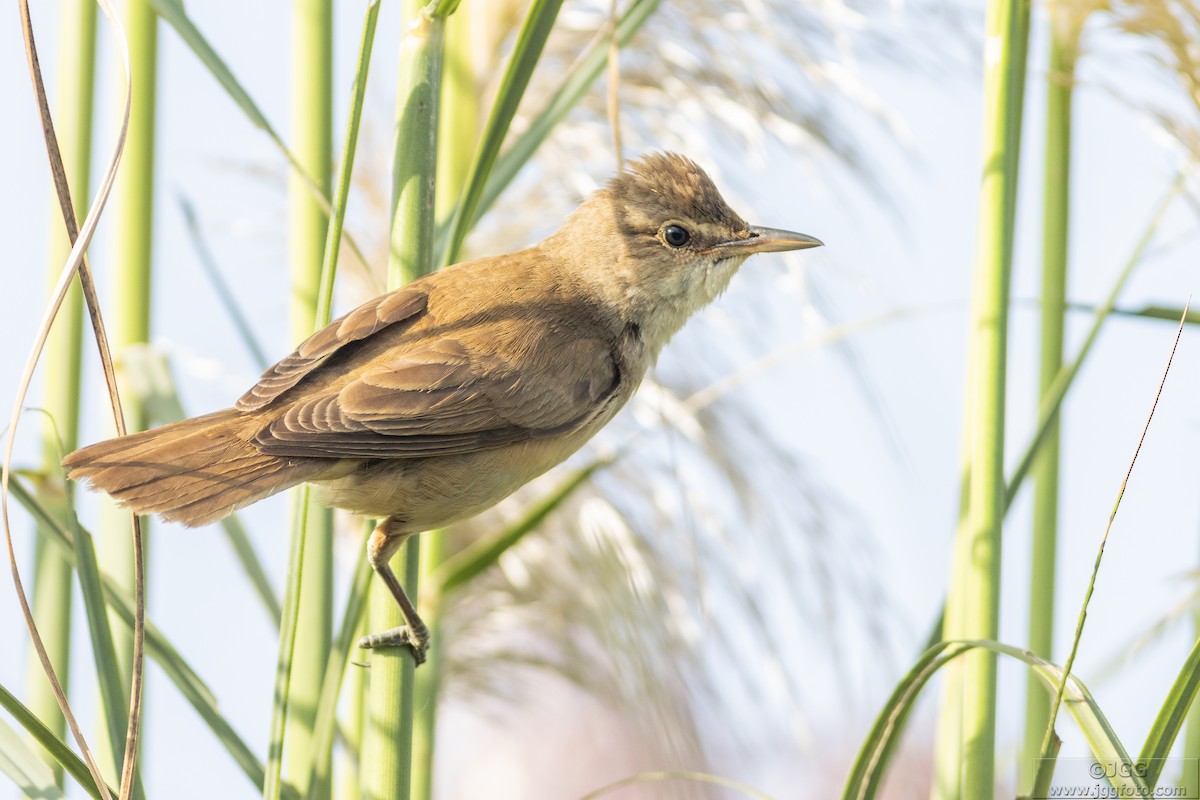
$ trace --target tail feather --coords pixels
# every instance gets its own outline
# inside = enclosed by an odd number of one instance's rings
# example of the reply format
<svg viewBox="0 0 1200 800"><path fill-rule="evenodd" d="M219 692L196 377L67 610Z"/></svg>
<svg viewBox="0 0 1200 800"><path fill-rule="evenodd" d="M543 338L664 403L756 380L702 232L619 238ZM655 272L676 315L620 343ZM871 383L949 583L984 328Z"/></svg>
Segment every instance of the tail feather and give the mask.
<svg viewBox="0 0 1200 800"><path fill-rule="evenodd" d="M250 440L262 423L233 408L131 435L112 439L79 449L63 459L70 478L105 492L139 514L151 513L192 526L213 522L242 507L312 478L329 467L325 459L291 459L259 453Z"/></svg>

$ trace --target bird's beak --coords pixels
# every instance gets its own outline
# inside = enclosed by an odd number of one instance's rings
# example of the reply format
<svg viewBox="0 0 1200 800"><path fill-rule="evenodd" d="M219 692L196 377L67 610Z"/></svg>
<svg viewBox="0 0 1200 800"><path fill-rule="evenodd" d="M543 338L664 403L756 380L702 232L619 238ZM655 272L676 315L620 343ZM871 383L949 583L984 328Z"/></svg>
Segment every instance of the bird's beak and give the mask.
<svg viewBox="0 0 1200 800"><path fill-rule="evenodd" d="M748 238L730 240L717 244L712 250L722 258L744 257L757 253L791 251L823 246L823 242L811 236L790 231L756 226L750 226Z"/></svg>

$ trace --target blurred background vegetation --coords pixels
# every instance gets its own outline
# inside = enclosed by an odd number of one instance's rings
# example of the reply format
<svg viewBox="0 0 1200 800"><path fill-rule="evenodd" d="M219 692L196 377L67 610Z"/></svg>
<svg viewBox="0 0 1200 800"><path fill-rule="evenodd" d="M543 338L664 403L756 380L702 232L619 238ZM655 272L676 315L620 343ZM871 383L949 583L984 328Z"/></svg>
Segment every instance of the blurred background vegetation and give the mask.
<svg viewBox="0 0 1200 800"><path fill-rule="evenodd" d="M809 259L762 257L745 266L728 294L677 337L628 409L578 456L477 519L424 537L407 555L436 636L433 659L414 676L406 653L367 656L352 645L365 622L364 523L276 497L207 533L149 523L149 682L139 796L650 798L845 796L976 797L1030 792L1042 747L1056 674L996 645L959 658L951 640L997 640L1062 663L1073 646L1076 616L1114 494L1130 458L1196 273L1191 163L1198 136L1195 53L1200 11L1187 2L1126 4L689 2L660 0L342 4L313 0L241 6L129 0L119 4L133 69L132 118L118 185L92 251L130 426L143 427L224 406L316 324L443 262L517 249L544 236L627 159L654 149L682 150L703 164L747 219L813 233L830 246ZM1196 364L1186 336L1167 394L1140 467L1159 493L1130 497L1114 531L1111 583L1103 574L1074 672L1099 698L1071 684L1057 728L1067 756L1200 755L1200 724L1180 729L1194 693L1194 480ZM106 771L124 746L113 687L129 684L131 561L128 520L95 497L76 497L56 466L63 452L107 434L107 410L79 297L61 310L18 441L14 490L17 551L44 638ZM88 1L34 8L34 22L78 214L110 156L118 111L116 40ZM15 610L1 623L12 656L0 665L0 765L21 797L97 794L56 741L68 737ZM16 205L5 214L22 276L40 258L55 281L69 249L45 179L17 26L10 26L1 97L21 123L6 147ZM43 294L20 278L8 297L13 385ZM1156 779L1173 786L1190 776L1174 761ZM104 599L73 587L108 576ZM88 568L88 530L95 533L100 571Z"/></svg>

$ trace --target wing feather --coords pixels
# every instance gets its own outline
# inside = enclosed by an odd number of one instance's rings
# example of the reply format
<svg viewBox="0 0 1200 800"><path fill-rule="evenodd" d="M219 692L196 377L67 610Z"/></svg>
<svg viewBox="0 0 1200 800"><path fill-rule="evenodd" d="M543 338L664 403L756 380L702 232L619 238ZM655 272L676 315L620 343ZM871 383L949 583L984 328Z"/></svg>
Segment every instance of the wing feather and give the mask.
<svg viewBox="0 0 1200 800"><path fill-rule="evenodd" d="M294 352L264 372L258 382L237 401L236 408L242 411L254 411L263 408L294 387L346 345L361 341L383 329L399 323L414 320L426 310L428 299L424 291L407 287L374 299L360 306L304 340Z"/></svg>
<svg viewBox="0 0 1200 800"><path fill-rule="evenodd" d="M461 338L440 338L382 364L370 368L339 391L300 401L259 433L254 442L261 452L282 456L390 458L406 458L467 453L549 436L578 428L598 414L619 383L620 375L610 344L601 337L578 337L544 332L518 348L525 371L499 355L506 348L473 348Z"/></svg>

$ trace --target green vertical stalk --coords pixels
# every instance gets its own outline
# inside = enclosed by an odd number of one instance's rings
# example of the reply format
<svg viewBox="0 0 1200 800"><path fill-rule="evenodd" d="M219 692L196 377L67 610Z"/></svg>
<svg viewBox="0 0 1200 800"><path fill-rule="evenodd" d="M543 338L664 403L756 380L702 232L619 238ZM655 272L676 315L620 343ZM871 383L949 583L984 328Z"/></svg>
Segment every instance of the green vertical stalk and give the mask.
<svg viewBox="0 0 1200 800"><path fill-rule="evenodd" d="M123 353L131 346L149 342L151 319L152 246L156 133L157 45L157 17L146 0L130 0L124 4L124 21L128 44L132 85L131 112L122 164L113 195L114 238L113 271L117 285L110 313L105 316L112 322L109 331L118 377L123 374ZM101 519L101 569L130 593L134 594L134 550L129 513L105 501ZM131 631L110 613L110 622L121 683L130 684L133 643ZM123 398L125 422L129 432L144 430L147 416L137 395L128 391ZM148 520L142 519L142 534L148 530ZM111 755L119 762L121 753Z"/></svg>
<svg viewBox="0 0 1200 800"><path fill-rule="evenodd" d="M367 671L361 667L352 665L345 678L345 712L342 718L341 728L344 733L345 757L339 765L338 780L339 789L335 796L339 798L359 798L363 796L359 759L362 748L368 685ZM356 643L362 636L370 633L365 613L353 639Z"/></svg>
<svg viewBox="0 0 1200 800"><path fill-rule="evenodd" d="M405 30L400 53L397 117L393 154L392 224L388 268L388 285L395 288L433 271L435 266L432 254L434 219L438 119L442 62L446 20L425 10L417 0L405 0Z"/></svg>
<svg viewBox="0 0 1200 800"><path fill-rule="evenodd" d="M351 589L340 634L325 660L322 680L315 705L303 711L312 718L303 737L309 741L309 753L303 758L293 751L289 761L308 773L297 780L293 774L293 784L307 787L304 797L312 800L329 795L332 787L331 766L337 703L354 626L365 616L365 597L370 571L364 561L360 566ZM378 0L370 0L365 14L347 125L327 229L315 296L314 329L328 325L332 312L332 299L351 179L380 4ZM277 799L281 793L282 752L286 731L296 639L299 602L304 585L302 581L308 514L302 510L297 512L298 524L292 541L286 606L281 627L275 705L272 716L269 757L265 772L264 797ZM309 493L304 489L298 499L298 509L307 509Z"/></svg>
<svg viewBox="0 0 1200 800"><path fill-rule="evenodd" d="M1072 102L1078 41L1081 27L1077 12L1065 4L1051 5L1044 174L1041 339L1039 397L1045 397L1052 387L1063 365L1063 354L1068 266ZM1052 654L1060 458L1060 412L1050 424L1031 471L1034 483L1029 612L1029 650L1049 660ZM1032 787L1049 714L1045 689L1030 675L1027 684L1024 742L1020 770L1022 787Z"/></svg>
<svg viewBox="0 0 1200 800"><path fill-rule="evenodd" d="M433 777L437 710L444 664L441 633L442 606L422 605L421 612L432 636L426 662L416 674L415 696L416 712L413 737L413 775L411 797L415 800L430 800L433 796ZM444 560L444 535L439 531L426 538L420 553L419 581L423 586Z"/></svg>
<svg viewBox="0 0 1200 800"><path fill-rule="evenodd" d="M469 9L461 7L446 21L443 72L438 126L437 189L435 196L435 219L438 225L448 222L454 211L467 178L478 137L479 115L479 96L476 85L474 55L478 51L472 45ZM426 661L416 673L415 700L416 712L413 735L413 777L410 796L416 800L431 800L433 793L433 764L439 692L443 670L440 608L422 606L421 612L431 634L431 642ZM423 587L444 559L444 537L439 533L425 537L421 545L419 582Z"/></svg>
<svg viewBox="0 0 1200 800"><path fill-rule="evenodd" d="M404 2L404 34L400 49L397 107L393 162L392 225L388 274L388 288L394 288L433 270L434 214L438 119L445 21L456 2L429 11L413 0ZM413 779L414 661L407 647L371 651L368 707L364 734L361 777L364 798L371 800L408 800L413 783L423 783L425 779ZM371 630L384 630L403 624L397 606L380 582L376 582L371 591L369 614ZM418 597L419 555L418 537L412 537L401 553L398 572L409 595Z"/></svg>
<svg viewBox="0 0 1200 800"><path fill-rule="evenodd" d="M84 217L89 197L95 78L96 6L93 0L62 0L60 14L60 58L55 123L77 219ZM43 435L43 502L58 518L65 518L70 505L70 489L63 479L59 464L63 454L78 447L82 345L82 294L76 283L67 294L46 347L47 370L43 404L49 416ZM32 605L44 645L65 690L68 686L73 578L72 567L48 541L44 530L36 539ZM65 738L65 722L37 658L31 652L28 664L28 706L60 739ZM71 249L56 206L53 213L48 266L49 281L53 287ZM62 787L63 773L61 765L46 753L57 784Z"/></svg>
<svg viewBox="0 0 1200 800"><path fill-rule="evenodd" d="M464 0L466 7L460 6L459 10L447 20L444 51L444 67L439 114L439 126L437 172L437 190L435 200L435 218L438 225L446 223L454 211L468 174L478 137L480 111L478 90L476 85L474 56L478 51L472 40L470 12L471 0Z"/></svg>
<svg viewBox="0 0 1200 800"><path fill-rule="evenodd" d="M333 530L331 510L314 503L296 504L296 515L291 526L298 536L302 523L305 530L301 567L299 600L285 727L284 769L289 781L302 793L307 792L314 724L332 636L333 614ZM326 197L330 194L332 166L332 0L294 0L292 11L292 97L291 132L296 159ZM317 311L328 219L303 179L293 172L289 184L289 254L291 265L291 288L289 308L291 339L298 342L313 332Z"/></svg>
<svg viewBox="0 0 1200 800"><path fill-rule="evenodd" d="M1011 508L1052 423L1056 419L1067 393L1090 354L1107 320L1111 318L1120 295L1144 257L1168 211L1183 189L1185 172L1181 171L1161 198L1105 300L1096 310L1091 326L1072 361L1061 369L1041 400L1035 431L1012 473L1006 489L1005 513ZM944 700L938 723L933 797L956 797L961 794L960 779L961 746L962 690L961 676L956 669L957 661L951 661L942 668L945 683ZM963 639L962 604L955 593L965 588L952 582L938 625L940 640ZM959 524L960 535L956 541L954 561L956 573L966 555L962 530L965 519L960 517ZM965 481L960 506L966 510ZM938 643L936 638L929 646Z"/></svg>
<svg viewBox="0 0 1200 800"><path fill-rule="evenodd" d="M969 346L967 469L965 519L959 532L951 594L961 611L964 636L970 639L996 639L999 619L1000 535L1005 502L1003 464L1008 311L1029 17L1029 0L991 0L988 7L985 46L983 172L980 195L980 214ZM961 764L961 784L937 782L934 796L975 798L992 797L994 789L996 662L992 651L978 650L964 656L961 697L946 695L948 706L961 701L961 747L937 752L939 778Z"/></svg>

